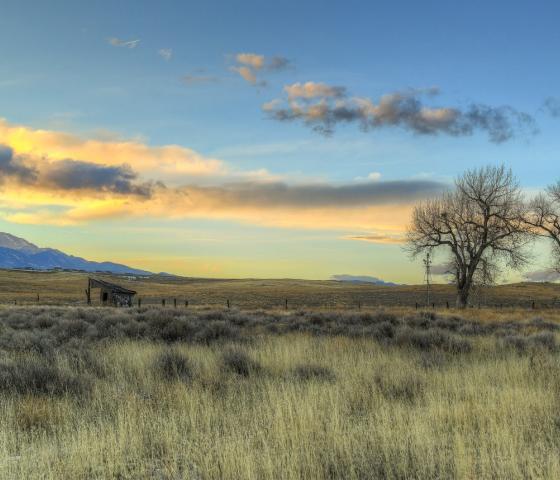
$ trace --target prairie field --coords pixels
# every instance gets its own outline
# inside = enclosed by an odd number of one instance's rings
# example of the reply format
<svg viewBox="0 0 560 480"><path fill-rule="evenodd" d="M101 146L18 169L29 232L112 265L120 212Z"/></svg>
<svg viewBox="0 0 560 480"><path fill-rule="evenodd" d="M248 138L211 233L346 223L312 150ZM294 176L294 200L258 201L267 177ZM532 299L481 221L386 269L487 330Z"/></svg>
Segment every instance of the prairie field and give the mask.
<svg viewBox="0 0 560 480"><path fill-rule="evenodd" d="M560 317L553 311L502 310L428 311L400 308L361 311L253 310L202 308L190 309L147 307L125 309L62 306L0 306L0 479L215 479L386 478L390 479L483 478L560 478L560 359L557 339Z"/></svg>
<svg viewBox="0 0 560 480"><path fill-rule="evenodd" d="M0 270L0 304L17 304L84 305L88 276L112 282L138 292L135 303L140 298L142 305L160 305L163 299L168 307L177 299L177 306L184 306L187 300L190 306L211 306L215 308L224 308L229 300L232 307L243 309L274 309L285 308L286 299L290 310L299 309L352 310L385 307L403 307L426 306L426 287L422 285L381 286L372 284L358 284L328 280L269 279L216 279L179 277L155 275L149 277L100 274L89 274L80 272L26 271ZM533 302L538 309L560 309L560 283L518 283L488 287L474 291L472 297L472 307L517 308L531 309ZM447 302L453 307L456 298L454 285L434 284L431 289L430 304L434 303L437 309L445 308ZM93 304L100 303L94 290L92 294Z"/></svg>

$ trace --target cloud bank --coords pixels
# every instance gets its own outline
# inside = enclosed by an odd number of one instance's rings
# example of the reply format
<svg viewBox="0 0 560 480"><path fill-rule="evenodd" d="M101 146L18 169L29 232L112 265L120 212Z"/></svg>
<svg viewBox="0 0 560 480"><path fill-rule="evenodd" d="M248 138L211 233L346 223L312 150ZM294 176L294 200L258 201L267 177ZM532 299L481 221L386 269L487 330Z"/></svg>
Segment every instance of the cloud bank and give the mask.
<svg viewBox="0 0 560 480"><path fill-rule="evenodd" d="M284 86L285 98L274 100L263 105L263 109L271 119L283 122L299 122L319 132L329 135L333 133L336 126L343 123L355 123L365 131L383 128L396 127L421 135L431 135L468 136L479 131L487 134L492 143L501 143L522 135L530 135L536 133L536 126L533 117L510 106L495 107L482 104L472 103L466 107L439 107L427 105L426 99L437 96L439 92L438 88L414 89L382 95L377 102L365 97L349 97L344 86L330 86L324 83L306 82Z"/></svg>
<svg viewBox="0 0 560 480"><path fill-rule="evenodd" d="M446 185L428 180L407 180L381 181L378 175L371 179L344 183L319 182L302 179L298 182L290 181L263 171L238 171L223 162L178 145L151 146L137 139L110 138L106 139L84 138L62 132L37 130L0 120L0 217L7 221L36 224L75 225L107 219L130 219L151 217L161 219L218 219L281 228L327 229L339 232L356 232L353 238L380 243L399 243L413 205L417 200L440 193Z"/></svg>

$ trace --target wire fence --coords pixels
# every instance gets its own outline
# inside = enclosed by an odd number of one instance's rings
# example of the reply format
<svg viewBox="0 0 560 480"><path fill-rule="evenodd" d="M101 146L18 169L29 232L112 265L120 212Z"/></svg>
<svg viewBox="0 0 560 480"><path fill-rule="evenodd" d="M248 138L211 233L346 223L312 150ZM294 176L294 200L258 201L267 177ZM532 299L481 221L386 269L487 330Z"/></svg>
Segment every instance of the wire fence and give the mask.
<svg viewBox="0 0 560 480"><path fill-rule="evenodd" d="M149 296L137 296L132 303L132 308L145 307L153 307L182 309L203 308L249 310L303 310L310 309L333 310L353 310L358 311L392 307L409 308L417 310L452 310L456 308L455 302L452 297L434 298L432 302L428 303L419 295L397 296L376 298L371 296L359 295L349 295L342 297L323 295L298 295L293 297L267 296L250 295L250 297L217 295L200 297L192 296ZM501 310L516 309L539 310L560 310L560 298L546 299L514 298L495 299L487 298L483 300L475 300L466 307L470 309L486 309ZM7 306L87 306L86 298L59 298L55 296L27 295L14 295L13 300L4 295L0 299L0 304ZM93 301L91 306L104 306L102 302Z"/></svg>

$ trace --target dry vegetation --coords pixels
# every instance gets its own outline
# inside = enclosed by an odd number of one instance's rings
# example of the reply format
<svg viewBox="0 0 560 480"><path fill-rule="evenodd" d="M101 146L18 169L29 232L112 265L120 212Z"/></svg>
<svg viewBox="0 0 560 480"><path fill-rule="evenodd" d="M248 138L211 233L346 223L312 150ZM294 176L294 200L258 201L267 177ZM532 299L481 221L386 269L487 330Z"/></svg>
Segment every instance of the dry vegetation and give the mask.
<svg viewBox="0 0 560 480"><path fill-rule="evenodd" d="M291 309L357 309L359 304L364 308L384 306L399 306L410 307L425 304L425 287L420 285L408 285L392 287L329 281L290 280L234 280L155 276L147 278L138 277L132 280L122 276L93 275L137 291L144 305L149 304L160 305L162 299L166 298L167 306L172 306L174 297L182 307L187 299L190 306L211 306L223 308L229 298L232 306L244 309L276 309L284 307L287 298ZM49 272L0 271L0 303L36 304L39 293L41 304L84 304L88 275L84 273ZM530 308L533 300L538 308L560 308L560 284L519 283L488 288L474 292L472 299L474 305ZM434 285L432 295L437 308L444 308L446 303L455 304L455 288L450 285ZM94 302L98 300L94 292L92 297Z"/></svg>
<svg viewBox="0 0 560 480"><path fill-rule="evenodd" d="M75 307L0 307L0 478L50 479L309 478L560 478L560 418L557 407L560 400L560 360L557 342L558 316L548 311L541 317L529 317L527 311L510 312L470 310L460 316L400 309L361 312L261 311L155 308L112 309Z"/></svg>

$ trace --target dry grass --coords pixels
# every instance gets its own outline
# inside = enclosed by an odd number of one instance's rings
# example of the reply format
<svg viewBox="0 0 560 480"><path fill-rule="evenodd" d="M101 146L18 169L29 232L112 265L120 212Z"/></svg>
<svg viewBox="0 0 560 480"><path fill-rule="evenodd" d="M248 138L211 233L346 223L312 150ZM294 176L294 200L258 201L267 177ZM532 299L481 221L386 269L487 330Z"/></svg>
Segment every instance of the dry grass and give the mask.
<svg viewBox="0 0 560 480"><path fill-rule="evenodd" d="M169 307L173 306L173 298L177 299L179 307L184 308L185 299L189 301L190 306L204 306L225 307L228 298L233 307L248 309L262 308L269 309L283 308L287 298L290 310L301 308L326 309L358 309L359 304L364 309L382 306L397 306L412 307L416 302L422 305L425 301L424 286L405 286L389 287L329 281L283 280L222 280L156 276L134 280L108 275L95 275L137 291L144 304L160 304L164 297ZM0 271L0 303L37 303L37 294L40 294L40 303L57 304L85 304L86 273ZM560 284L521 283L488 288L473 296L475 310L479 303L483 305L502 306L508 310L515 306L529 309L533 301L541 308L560 308ZM434 285L432 297L438 308L443 308L447 303L454 304L454 291L451 285ZM93 300L98 301L94 293Z"/></svg>
<svg viewBox="0 0 560 480"><path fill-rule="evenodd" d="M196 311L187 316L172 309L21 308L0 309L0 479L75 479L290 478L420 478L560 478L560 418L557 407L560 397L560 358L555 340L559 317L528 318L525 312L518 312L522 323L501 318L481 320L397 310L362 313Z"/></svg>

